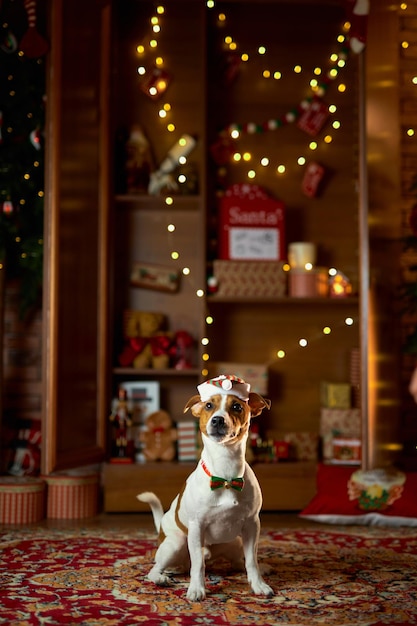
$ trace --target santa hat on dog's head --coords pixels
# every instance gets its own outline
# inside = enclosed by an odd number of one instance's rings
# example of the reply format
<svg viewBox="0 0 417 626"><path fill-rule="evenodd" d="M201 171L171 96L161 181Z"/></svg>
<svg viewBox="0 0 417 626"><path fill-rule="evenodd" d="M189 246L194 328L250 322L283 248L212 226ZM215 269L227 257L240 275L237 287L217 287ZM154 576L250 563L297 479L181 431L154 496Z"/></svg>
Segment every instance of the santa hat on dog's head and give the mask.
<svg viewBox="0 0 417 626"><path fill-rule="evenodd" d="M214 394L234 395L245 401L249 400L250 385L244 381L244 380L233 375L221 375L204 382L197 386L200 397L203 402L209 399Z"/></svg>

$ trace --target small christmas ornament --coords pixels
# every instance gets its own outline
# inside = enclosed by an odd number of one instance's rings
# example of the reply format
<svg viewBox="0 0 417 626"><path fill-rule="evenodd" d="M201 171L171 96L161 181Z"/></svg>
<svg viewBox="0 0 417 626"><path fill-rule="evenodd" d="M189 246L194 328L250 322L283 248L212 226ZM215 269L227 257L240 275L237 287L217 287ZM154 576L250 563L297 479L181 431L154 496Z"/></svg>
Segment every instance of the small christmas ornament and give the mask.
<svg viewBox="0 0 417 626"><path fill-rule="evenodd" d="M217 165L225 165L230 162L232 156L235 151L235 146L233 140L224 132L219 135L219 136L215 142L210 147L210 152L212 157Z"/></svg>
<svg viewBox="0 0 417 626"><path fill-rule="evenodd" d="M325 174L325 170L323 166L316 162L309 162L306 167L302 183L302 190L305 195L311 198L315 197L318 195L323 178Z"/></svg>
<svg viewBox="0 0 417 626"><path fill-rule="evenodd" d="M409 225L414 235L417 236L417 204L414 204L411 210L410 216L409 219Z"/></svg>
<svg viewBox="0 0 417 626"><path fill-rule="evenodd" d="M150 144L144 133L142 128L138 125L133 125L129 138L126 144L126 162L125 166L126 174L126 184L128 193L145 193L148 187L151 173L155 168Z"/></svg>
<svg viewBox="0 0 417 626"><path fill-rule="evenodd" d="M299 128L312 136L316 136L321 131L329 116L328 106L319 98L315 98L309 103L300 116L297 123L298 128Z"/></svg>
<svg viewBox="0 0 417 626"><path fill-rule="evenodd" d="M11 54L16 51L18 47L18 43L16 38L14 34L9 30L3 35L0 45L0 49L7 53L7 54Z"/></svg>
<svg viewBox="0 0 417 626"><path fill-rule="evenodd" d="M49 44L37 30L36 25L36 0L24 0L24 6L26 10L28 19L28 29L20 41L20 49L27 57L32 58L40 57L45 55L49 48Z"/></svg>
<svg viewBox="0 0 417 626"><path fill-rule="evenodd" d="M144 93L154 100L158 99L167 89L171 81L171 76L164 70L162 68L154 67L146 78L141 84L141 88Z"/></svg>
<svg viewBox="0 0 417 626"><path fill-rule="evenodd" d="M351 50L355 53L358 54L363 51L366 43L367 25L369 10L369 0L348 0L348 18L351 23L351 26L349 40Z"/></svg>
<svg viewBox="0 0 417 626"><path fill-rule="evenodd" d="M14 213L14 209L13 204L10 200L7 200L3 202L3 206L2 209L4 214L9 215L13 213Z"/></svg>
<svg viewBox="0 0 417 626"><path fill-rule="evenodd" d="M41 144L42 134L39 128L34 130L30 133L30 141L33 146L36 150L40 150L42 146Z"/></svg>

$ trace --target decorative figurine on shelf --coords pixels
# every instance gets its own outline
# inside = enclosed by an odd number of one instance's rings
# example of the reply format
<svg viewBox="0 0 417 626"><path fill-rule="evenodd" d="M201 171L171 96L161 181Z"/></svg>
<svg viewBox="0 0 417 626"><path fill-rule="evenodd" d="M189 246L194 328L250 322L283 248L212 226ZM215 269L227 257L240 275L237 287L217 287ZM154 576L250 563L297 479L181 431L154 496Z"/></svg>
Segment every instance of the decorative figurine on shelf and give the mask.
<svg viewBox="0 0 417 626"><path fill-rule="evenodd" d="M194 340L188 331L180 330L175 333L175 346L174 365L175 369L180 370L188 369L192 368L192 351L194 344Z"/></svg>
<svg viewBox="0 0 417 626"><path fill-rule="evenodd" d="M155 461L159 460L168 461L172 461L175 457L176 452L174 443L177 439L177 433L170 416L165 410L159 410L150 414L146 419L146 428L140 434L140 440L143 444L143 453L147 461Z"/></svg>
<svg viewBox="0 0 417 626"><path fill-rule="evenodd" d="M112 455L111 462L118 463L129 463L133 462L132 455L132 443L129 436L129 429L132 424L132 407L127 397L127 392L125 388L120 387L118 391L118 397L113 400L110 418L112 425Z"/></svg>
<svg viewBox="0 0 417 626"><path fill-rule="evenodd" d="M130 136L126 143L126 162L125 166L126 174L126 187L128 193L147 193L149 183L151 174L155 168L150 145L142 129L139 125L134 125L131 130Z"/></svg>
<svg viewBox="0 0 417 626"><path fill-rule="evenodd" d="M157 170L151 174L148 192L151 195L159 195L164 188L168 191L176 191L178 187L171 174L178 165L184 165L186 162L186 158L190 152L194 149L196 142L195 138L187 134L183 134L176 144L170 149L167 155Z"/></svg>

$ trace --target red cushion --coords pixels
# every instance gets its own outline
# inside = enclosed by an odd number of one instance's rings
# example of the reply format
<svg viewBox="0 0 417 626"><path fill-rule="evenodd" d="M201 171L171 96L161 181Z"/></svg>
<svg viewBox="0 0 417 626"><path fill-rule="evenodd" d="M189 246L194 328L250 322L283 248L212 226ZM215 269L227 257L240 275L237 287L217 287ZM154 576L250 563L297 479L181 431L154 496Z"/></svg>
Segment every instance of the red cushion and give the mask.
<svg viewBox="0 0 417 626"><path fill-rule="evenodd" d="M322 464L318 466L317 481L317 492L311 501L300 514L301 517L327 523L352 524L387 525L394 526L398 525L417 526L417 473L405 473L380 469L372 470L365 472L351 467L326 464Z"/></svg>

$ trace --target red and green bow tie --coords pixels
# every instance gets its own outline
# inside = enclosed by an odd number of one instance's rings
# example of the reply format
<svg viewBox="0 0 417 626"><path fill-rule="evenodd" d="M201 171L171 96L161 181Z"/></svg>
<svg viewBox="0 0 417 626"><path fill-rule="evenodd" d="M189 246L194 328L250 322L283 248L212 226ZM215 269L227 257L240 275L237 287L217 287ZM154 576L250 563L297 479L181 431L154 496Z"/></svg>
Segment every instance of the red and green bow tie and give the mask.
<svg viewBox="0 0 417 626"><path fill-rule="evenodd" d="M233 478L229 481L223 478L215 476L211 476L210 481L210 486L211 490L215 490L220 488L224 488L228 489L232 488L238 491L242 491L244 484L244 478Z"/></svg>
<svg viewBox="0 0 417 626"><path fill-rule="evenodd" d="M214 490L222 488L230 489L231 488L237 491L242 491L244 484L244 478L233 478L230 480L212 475L209 471L203 460L201 460L201 465L205 472L210 478L210 486L211 490Z"/></svg>

